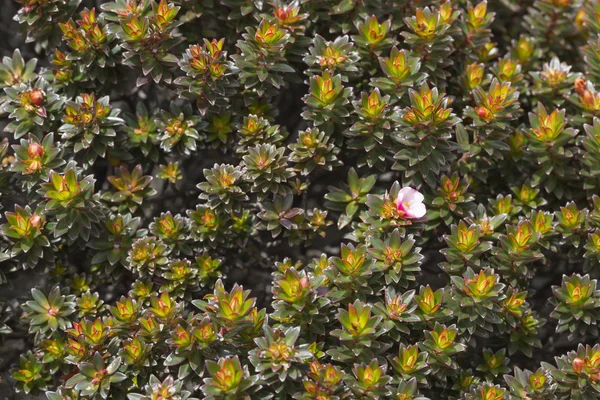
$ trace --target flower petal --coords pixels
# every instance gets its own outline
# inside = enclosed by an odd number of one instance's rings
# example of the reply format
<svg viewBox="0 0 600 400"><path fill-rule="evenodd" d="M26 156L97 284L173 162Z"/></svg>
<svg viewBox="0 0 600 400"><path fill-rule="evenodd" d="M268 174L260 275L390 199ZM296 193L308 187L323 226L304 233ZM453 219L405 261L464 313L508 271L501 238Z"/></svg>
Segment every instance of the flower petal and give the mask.
<svg viewBox="0 0 600 400"><path fill-rule="evenodd" d="M412 218L422 218L426 213L426 208L424 204L422 203L418 203L420 204L411 205L408 210L407 215L408 216Z"/></svg>
<svg viewBox="0 0 600 400"><path fill-rule="evenodd" d="M395 200L397 205L401 204L404 200L405 192L407 192L403 190L406 188L402 188L397 195L396 200Z"/></svg>
<svg viewBox="0 0 600 400"><path fill-rule="evenodd" d="M419 192L415 190L413 194L412 192L412 197L410 201L410 204L421 203L424 201L424 196Z"/></svg>
<svg viewBox="0 0 600 400"><path fill-rule="evenodd" d="M397 202L409 203L413 197L413 195L414 189L413 189L409 187L403 187L399 192L397 198Z"/></svg>

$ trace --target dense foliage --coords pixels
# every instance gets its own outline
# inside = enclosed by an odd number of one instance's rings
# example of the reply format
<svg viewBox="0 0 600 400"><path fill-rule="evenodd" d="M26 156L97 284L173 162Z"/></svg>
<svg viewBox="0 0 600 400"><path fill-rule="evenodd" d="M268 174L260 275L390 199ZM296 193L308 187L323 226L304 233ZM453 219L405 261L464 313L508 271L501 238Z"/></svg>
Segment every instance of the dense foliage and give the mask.
<svg viewBox="0 0 600 400"><path fill-rule="evenodd" d="M3 128L0 156L0 202L4 210L0 230L0 338L23 338L26 347L11 367L10 378L18 392L46 394L48 400L339 399L600 399L600 286L600 123L600 11L600 0L499 0L475 3L461 0L120 0L113 2L79 0L20 0L16 19L24 42L0 63L0 124ZM27 292L7 290L28 283Z"/></svg>

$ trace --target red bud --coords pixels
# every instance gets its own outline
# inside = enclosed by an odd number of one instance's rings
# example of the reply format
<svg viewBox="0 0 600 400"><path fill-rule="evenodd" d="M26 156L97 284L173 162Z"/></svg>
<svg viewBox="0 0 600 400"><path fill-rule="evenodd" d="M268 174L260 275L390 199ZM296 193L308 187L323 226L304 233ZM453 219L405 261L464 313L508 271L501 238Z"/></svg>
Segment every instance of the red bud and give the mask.
<svg viewBox="0 0 600 400"><path fill-rule="evenodd" d="M490 113L488 109L484 107L478 107L476 111L477 115L482 119L486 119L489 118Z"/></svg>
<svg viewBox="0 0 600 400"><path fill-rule="evenodd" d="M275 11L274 16L280 20L286 20L288 16L288 14L287 9L280 7Z"/></svg>
<svg viewBox="0 0 600 400"><path fill-rule="evenodd" d="M572 361L572 366L575 372L579 373L583 370L584 362L581 358L577 357Z"/></svg>
<svg viewBox="0 0 600 400"><path fill-rule="evenodd" d="M40 89L34 89L30 91L29 96L30 94L31 103L37 107L39 107L44 104L45 97L43 93Z"/></svg>
<svg viewBox="0 0 600 400"><path fill-rule="evenodd" d="M591 105L590 106L594 104L594 97L590 91L586 89L585 88L582 95L584 104L589 105Z"/></svg>
<svg viewBox="0 0 600 400"><path fill-rule="evenodd" d="M27 152L28 150L28 155L31 157L40 157L44 155L45 151L43 147L40 144L33 142L29 145Z"/></svg>
<svg viewBox="0 0 600 400"><path fill-rule="evenodd" d="M308 283L308 278L305 276L300 279L300 283L303 288L308 287L309 281Z"/></svg>
<svg viewBox="0 0 600 400"><path fill-rule="evenodd" d="M581 78L577 78L574 82L574 88L577 94L582 95L583 93L586 89L586 84L585 80Z"/></svg>
<svg viewBox="0 0 600 400"><path fill-rule="evenodd" d="M34 227L39 228L41 225L41 217L37 214L34 213L29 219L30 224Z"/></svg>

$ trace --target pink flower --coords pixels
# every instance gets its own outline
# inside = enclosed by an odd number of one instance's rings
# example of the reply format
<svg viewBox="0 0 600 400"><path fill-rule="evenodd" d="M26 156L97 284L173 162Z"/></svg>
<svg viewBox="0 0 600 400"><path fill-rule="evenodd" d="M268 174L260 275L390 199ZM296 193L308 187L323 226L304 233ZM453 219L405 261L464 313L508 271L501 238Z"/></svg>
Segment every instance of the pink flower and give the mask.
<svg viewBox="0 0 600 400"><path fill-rule="evenodd" d="M423 217L426 213L426 208L423 203L424 197L421 193L414 189L410 187L403 187L399 192L396 199L396 205L398 210L404 212L404 217L411 219L417 219Z"/></svg>

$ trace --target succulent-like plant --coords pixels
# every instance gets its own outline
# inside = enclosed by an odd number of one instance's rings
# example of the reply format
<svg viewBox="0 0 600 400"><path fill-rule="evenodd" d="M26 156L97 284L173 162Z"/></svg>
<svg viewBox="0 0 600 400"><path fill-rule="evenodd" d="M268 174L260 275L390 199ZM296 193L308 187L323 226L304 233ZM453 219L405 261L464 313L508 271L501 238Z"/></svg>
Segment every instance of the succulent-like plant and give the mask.
<svg viewBox="0 0 600 400"><path fill-rule="evenodd" d="M47 295L35 288L31 290L32 300L27 301L23 306L24 313L24 318L29 321L30 327L30 332L35 333L39 332L42 334L49 330L55 331L59 328L64 331L71 325L70 319L68 317L75 312L75 295L62 295L59 287L56 287Z"/></svg>
<svg viewBox="0 0 600 400"><path fill-rule="evenodd" d="M592 400L600 394L600 352L598 347L600 230L600 4L597 0L457 1L435 0L202 0L116 0L94 4L88 0L18 0L0 13L0 26L5 27L0 68L0 328L0 397L45 396L50 400L345 399Z"/></svg>

